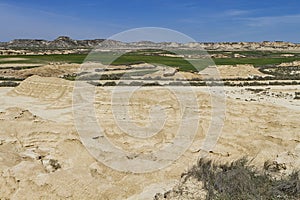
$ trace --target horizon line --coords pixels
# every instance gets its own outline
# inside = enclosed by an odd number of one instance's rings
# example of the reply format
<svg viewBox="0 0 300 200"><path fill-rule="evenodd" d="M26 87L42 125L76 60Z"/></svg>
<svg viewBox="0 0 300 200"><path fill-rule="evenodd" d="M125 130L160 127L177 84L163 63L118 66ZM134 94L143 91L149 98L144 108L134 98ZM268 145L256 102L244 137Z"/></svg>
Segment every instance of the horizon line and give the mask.
<svg viewBox="0 0 300 200"><path fill-rule="evenodd" d="M64 37L70 38L72 40L82 41L87 40L109 40L121 42L126 43L133 43L144 42L163 43L176 43L180 44L197 43L255 43L274 42L291 43L296 44L300 44L300 43L296 42L287 41L283 40L272 40L254 41L198 41L183 43L175 41L160 41L160 42L148 40L132 41L129 42L116 40L107 38L87 38L83 39L81 38L79 39L64 35L62 35L50 40L52 39L38 38L18 38L12 39L5 41L0 41L0 43L6 43L11 42L15 40L37 40L50 41L48 42L54 41L59 38Z"/></svg>

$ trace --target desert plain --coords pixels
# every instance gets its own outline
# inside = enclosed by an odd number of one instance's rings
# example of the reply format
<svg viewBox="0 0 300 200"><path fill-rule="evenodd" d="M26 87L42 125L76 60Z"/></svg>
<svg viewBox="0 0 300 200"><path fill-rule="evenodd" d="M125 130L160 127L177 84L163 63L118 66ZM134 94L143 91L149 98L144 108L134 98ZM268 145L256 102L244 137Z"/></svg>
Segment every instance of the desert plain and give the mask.
<svg viewBox="0 0 300 200"><path fill-rule="evenodd" d="M206 66L203 70L195 71L181 69L179 64L168 68L165 63L152 63L147 60L143 62L110 64L85 61L85 66L94 66L82 73L82 63L68 60L49 60L40 58L57 54L41 55L34 57L30 55L3 55L0 59L0 76L2 80L0 106L0 199L163 199L176 199L181 197L161 195L181 185L182 174L188 171L202 156L217 163L230 163L244 157L260 171L277 168L271 172L273 177L287 176L300 168L300 161L300 64L297 52L291 53L287 50L274 51L269 49L256 51L276 59L267 64L246 63L250 53L246 50L245 57L239 58L243 51L238 54L229 51L210 53L214 57L227 56L232 63L217 63L227 58L219 58L214 66ZM129 153L126 158L113 157L109 148L97 156L91 151L78 127L78 119L81 126L88 127L91 119L101 127L102 135L94 135L90 140L101 143L103 136L113 146ZM94 113L86 113L86 116L79 116L74 105L74 91L80 81L85 81L93 90L93 96L82 96L92 99ZM181 198L192 199L205 199L207 194L201 182L191 179L187 186L194 194L187 193ZM131 161L140 158L153 163L164 163L168 159L164 155L170 155L170 162L162 167L152 171L138 167L143 165L136 162L137 173L129 168ZM148 137L140 137L130 134L136 127L149 133ZM218 70L219 79L213 79L210 75L212 70ZM172 56L159 52L158 59L173 58ZM159 154L160 150L169 146L174 150ZM176 135L180 133L182 143L175 142ZM179 148L182 152L173 159L172 154L176 155ZM114 169L109 163L113 163L119 169ZM184 122L186 126L182 132L181 126ZM286 57L293 54L294 60ZM129 111L124 114L122 109ZM271 164L266 168L266 162ZM181 59L184 55L175 58Z"/></svg>

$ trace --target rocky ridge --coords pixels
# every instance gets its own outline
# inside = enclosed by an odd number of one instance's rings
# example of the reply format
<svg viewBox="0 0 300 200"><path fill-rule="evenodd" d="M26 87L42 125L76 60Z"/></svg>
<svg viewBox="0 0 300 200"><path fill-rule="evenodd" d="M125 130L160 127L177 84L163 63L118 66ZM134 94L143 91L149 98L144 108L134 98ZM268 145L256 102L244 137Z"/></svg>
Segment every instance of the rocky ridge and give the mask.
<svg viewBox="0 0 300 200"><path fill-rule="evenodd" d="M132 49L133 48L170 48L193 49L218 50L259 50L293 50L295 51L300 50L300 44L296 43L286 42L280 41L248 42L221 42L217 43L209 42L197 42L185 43L167 42L157 43L148 41L144 41L128 43L112 40L99 39L87 40L74 40L69 37L65 36L61 36L56 39L52 41L45 40L39 39L17 39L7 42L0 42L0 49L4 50L13 49L90 49L95 47L99 45L100 47L105 46L124 48Z"/></svg>

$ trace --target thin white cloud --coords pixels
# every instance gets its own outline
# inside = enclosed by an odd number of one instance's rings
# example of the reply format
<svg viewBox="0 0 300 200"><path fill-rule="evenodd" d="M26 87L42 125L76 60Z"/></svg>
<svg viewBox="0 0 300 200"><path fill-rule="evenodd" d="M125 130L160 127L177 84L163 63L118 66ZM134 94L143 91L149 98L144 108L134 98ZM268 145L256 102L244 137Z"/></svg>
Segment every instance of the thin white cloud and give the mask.
<svg viewBox="0 0 300 200"><path fill-rule="evenodd" d="M300 14L295 14L297 15L292 15L274 16L257 17L247 18L243 18L243 20L247 21L247 25L249 26L258 27L267 26L271 26L281 24L300 24Z"/></svg>
<svg viewBox="0 0 300 200"><path fill-rule="evenodd" d="M245 15L251 13L251 11L249 10L227 10L229 11L225 11L225 16L238 16Z"/></svg>
<svg viewBox="0 0 300 200"><path fill-rule="evenodd" d="M184 3L182 6L186 8L197 8L199 6L198 3L193 3L189 2L191 3Z"/></svg>

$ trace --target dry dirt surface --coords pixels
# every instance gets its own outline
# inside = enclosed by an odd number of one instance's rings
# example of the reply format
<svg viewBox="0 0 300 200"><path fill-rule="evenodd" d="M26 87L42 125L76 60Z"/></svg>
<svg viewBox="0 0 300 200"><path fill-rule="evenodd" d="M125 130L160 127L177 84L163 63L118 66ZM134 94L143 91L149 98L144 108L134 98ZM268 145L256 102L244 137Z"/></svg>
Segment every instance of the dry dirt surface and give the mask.
<svg viewBox="0 0 300 200"><path fill-rule="evenodd" d="M78 69L80 66L80 64L51 64L47 65L37 64L3 64L1 65L0 66L0 76L8 76L18 78L26 78L33 75L37 75L45 77L59 77L65 75L72 74L78 71ZM30 66L35 66L34 68L24 69L19 70L7 69L2 69L1 71L1 67L32 67Z"/></svg>
<svg viewBox="0 0 300 200"><path fill-rule="evenodd" d="M14 57L16 58L2 58L1 57L0 62L3 61L20 61L29 60L26 58L20 58Z"/></svg>
<svg viewBox="0 0 300 200"><path fill-rule="evenodd" d="M0 64L0 69L2 68L6 69L4 68L12 68L27 67L36 66L40 66L43 64L29 63L26 64L22 63L7 63L3 64Z"/></svg>
<svg viewBox="0 0 300 200"><path fill-rule="evenodd" d="M252 65L218 65L217 68L220 74L220 77L224 78L222 79L237 78L249 78L249 76L256 76L263 77L267 75L262 73L259 70ZM208 74L215 74L212 72L214 72L212 67L208 67L200 72L204 76Z"/></svg>
<svg viewBox="0 0 300 200"><path fill-rule="evenodd" d="M267 160L283 163L287 167L280 172L289 173L300 165L300 128L299 124L300 112L289 108L265 102L249 102L227 99L224 125L219 139L215 147L205 152L202 144L207 136L208 130L211 125L212 109L211 96L205 88L193 88L198 103L192 112L199 117L198 128L192 144L179 158L166 168L150 173L134 173L117 171L103 164L89 153L82 141L75 127L72 106L72 95L74 83L62 79L50 77L31 76L24 81L16 88L1 88L0 137L0 199L146 199L152 199L156 193L164 193L178 184L181 174L195 164L200 155L204 154L215 161L228 162L247 155L255 165L260 166ZM94 107L97 119L103 130L105 137L113 144L137 156L146 152L157 151L166 145L171 144L177 132L183 111L175 95L166 88L162 87L144 87L134 92L131 100L125 105L132 120L141 127L146 126L149 122L149 113L152 105L160 105L159 110L166 113L166 121L162 129L155 135L147 139L143 139L130 136L119 127L112 112L112 95L115 87L100 87L95 89ZM184 96L186 92L186 87L178 87L177 91ZM160 162L162 158L148 158ZM126 93L126 86L121 90ZM200 194L205 198L205 192ZM127 164L120 161L120 165ZM133 158L128 157L128 162ZM218 102L222 98L216 98Z"/></svg>

